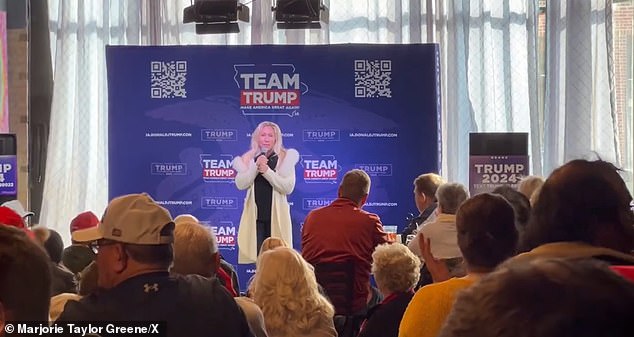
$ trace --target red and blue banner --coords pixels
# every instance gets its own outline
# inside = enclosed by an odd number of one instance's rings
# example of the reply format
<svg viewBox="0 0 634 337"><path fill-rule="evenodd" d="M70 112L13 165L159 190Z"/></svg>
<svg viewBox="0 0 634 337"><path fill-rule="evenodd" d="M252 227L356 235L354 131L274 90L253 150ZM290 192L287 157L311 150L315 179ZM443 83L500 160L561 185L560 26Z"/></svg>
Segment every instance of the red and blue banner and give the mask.
<svg viewBox="0 0 634 337"><path fill-rule="evenodd" d="M128 193L147 192L174 215L191 213L213 229L219 242L222 255L234 265L237 261L237 234L245 191L239 191L234 184L235 172L231 166L233 158L244 153L250 146L251 133L260 122L270 120L281 126L285 147L298 149L301 161L295 166L296 184L293 193L289 195L295 248L300 249L301 224L309 210L326 205L337 196L338 185L346 171L356 168L364 169L372 178L370 196L364 209L379 214L384 224L403 226L406 215L415 210L412 181L421 173L438 172L440 159L440 129L439 48L433 44L412 45L226 46L172 46L150 47L113 46L107 48L109 103L109 198ZM254 268L251 264L239 267L241 281L246 282Z"/></svg>

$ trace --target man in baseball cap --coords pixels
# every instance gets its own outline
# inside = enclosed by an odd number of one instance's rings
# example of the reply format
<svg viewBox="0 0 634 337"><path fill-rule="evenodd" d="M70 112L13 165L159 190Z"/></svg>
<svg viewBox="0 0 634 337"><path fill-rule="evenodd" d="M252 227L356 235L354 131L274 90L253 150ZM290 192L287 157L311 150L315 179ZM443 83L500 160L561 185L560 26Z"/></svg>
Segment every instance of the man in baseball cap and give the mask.
<svg viewBox="0 0 634 337"><path fill-rule="evenodd" d="M147 193L126 195L113 199L108 206L98 226L73 232L73 240L92 243L97 248L98 292L83 298L78 302L69 301L58 321L166 321L167 336L251 336L250 332L244 315L235 302L216 278L207 279L196 275L180 276L170 276L168 270L173 261L174 224L169 211L157 204Z"/></svg>
<svg viewBox="0 0 634 337"><path fill-rule="evenodd" d="M23 218L25 224L29 224L30 220L30 219L34 214L33 212L25 210L24 206L22 204L19 200L11 200L3 203L1 206L7 207L11 209Z"/></svg>
<svg viewBox="0 0 634 337"><path fill-rule="evenodd" d="M106 240L139 245L165 245L173 242L173 235L174 223L168 210L159 205L146 193L127 195L113 199L106 209L98 226L82 230L75 231L72 236L74 240L81 242L88 242L100 240Z"/></svg>
<svg viewBox="0 0 634 337"><path fill-rule="evenodd" d="M62 254L62 264L77 275L94 260L96 256L89 244L91 242L80 242L73 239L71 246L65 248ZM93 212L89 211L85 211L77 215L70 223L70 232L72 237L74 232L84 229L92 228L98 226L99 220Z"/></svg>
<svg viewBox="0 0 634 337"><path fill-rule="evenodd" d="M0 206L0 225L4 225L16 228L26 233L29 238L34 239L35 237L32 231L27 228L26 223L23 217L22 217L11 208L6 206Z"/></svg>

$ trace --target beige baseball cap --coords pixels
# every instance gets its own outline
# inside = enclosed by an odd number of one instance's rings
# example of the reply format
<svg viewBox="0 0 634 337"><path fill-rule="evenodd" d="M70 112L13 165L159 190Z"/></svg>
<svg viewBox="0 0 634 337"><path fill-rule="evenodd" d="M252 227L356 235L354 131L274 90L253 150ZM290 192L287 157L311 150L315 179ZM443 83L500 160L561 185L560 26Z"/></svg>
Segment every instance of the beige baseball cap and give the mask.
<svg viewBox="0 0 634 337"><path fill-rule="evenodd" d="M73 240L79 242L90 242L102 239L106 239L124 243L145 245L168 244L173 242L174 238L173 232L174 224L171 216L168 210L159 205L146 193L121 196L113 199L107 207L98 226L82 230L78 230L72 233Z"/></svg>

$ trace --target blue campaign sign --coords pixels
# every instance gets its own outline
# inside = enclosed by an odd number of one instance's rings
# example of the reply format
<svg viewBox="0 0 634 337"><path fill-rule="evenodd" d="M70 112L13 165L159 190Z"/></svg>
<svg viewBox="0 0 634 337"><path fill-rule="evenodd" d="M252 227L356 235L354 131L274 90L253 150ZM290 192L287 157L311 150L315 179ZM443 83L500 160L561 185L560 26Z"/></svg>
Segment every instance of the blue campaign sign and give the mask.
<svg viewBox="0 0 634 337"><path fill-rule="evenodd" d="M296 149L301 156L295 168L296 182L294 190L288 197L293 225L293 246L300 250L301 228L306 214L312 209L326 205L337 196L337 188L344 173L355 168L363 169L372 177L372 186L365 210L379 214L384 224L402 227L407 214L415 210L412 181L419 173L438 172L440 157L439 46L432 44L407 45L229 46L171 46L151 47L111 46L107 48L109 103L109 197L130 193L147 192L175 215L186 213L193 214L213 229L219 242L222 255L234 265L237 261L237 235L245 194L234 186L235 172L230 161L248 150L252 131L262 121L273 121L282 128L284 147ZM254 269L251 264L239 267L241 281L245 282Z"/></svg>
<svg viewBox="0 0 634 337"><path fill-rule="evenodd" d="M5 196L13 195L17 195L17 156L13 155L0 155L0 195Z"/></svg>

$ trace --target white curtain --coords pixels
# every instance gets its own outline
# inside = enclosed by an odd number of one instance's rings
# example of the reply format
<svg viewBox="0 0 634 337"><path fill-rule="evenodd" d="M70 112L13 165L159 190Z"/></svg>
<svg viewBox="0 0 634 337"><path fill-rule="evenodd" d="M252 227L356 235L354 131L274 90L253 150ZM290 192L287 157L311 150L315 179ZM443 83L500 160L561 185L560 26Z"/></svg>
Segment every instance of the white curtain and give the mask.
<svg viewBox="0 0 634 337"><path fill-rule="evenodd" d="M537 95L537 74L536 33L537 11L535 0L494 1L452 0L448 1L438 0L433 3L434 20L431 28L434 32L434 42L440 42L442 53L443 118L442 122L443 138L443 175L450 181L468 184L468 152L470 132L530 132L529 153L531 157L532 171L541 174L541 142L539 136L539 119Z"/></svg>
<svg viewBox="0 0 634 337"><path fill-rule="evenodd" d="M593 158L595 153L605 160L621 165L618 149L618 141L613 96L614 92L611 87L609 52L611 29L611 0L590 0L584 1L562 0L548 2L547 13L547 47L546 96L544 114L545 131L544 138L544 168L547 173L563 163L576 158Z"/></svg>
<svg viewBox="0 0 634 337"><path fill-rule="evenodd" d="M331 1L330 43L410 43L435 42L440 44L442 61L441 65L442 77L442 174L450 181L468 184L468 132L526 132L539 129L537 85L536 31L537 13L536 3L532 0L495 1L487 0L397 0L393 1ZM539 132L531 132L530 151L533 172L541 173L541 144Z"/></svg>
<svg viewBox="0 0 634 337"><path fill-rule="evenodd" d="M58 230L65 242L69 243L69 222L75 215L86 210L91 210L100 216L107 203L108 180L107 167L107 88L105 58L105 44L149 44L151 33L148 24L148 1L103 0L99 1L49 1L49 18L54 84L46 175L40 223Z"/></svg>
<svg viewBox="0 0 634 337"><path fill-rule="evenodd" d="M354 0L323 0L330 11L330 21L319 30L280 30L275 27L270 9L275 3L271 0L250 1L251 23L240 23L241 34L196 35L194 24L182 24L183 8L191 4L189 0L104 0L100 1L48 0L54 73L54 90L45 187L41 223L58 229L68 243L68 223L73 216L84 210L91 210L100 215L107 203L107 95L104 46L108 44L238 44L418 43L435 42L440 44L442 59L442 174L450 181L468 183L468 132L530 132L530 153L533 174L545 174L568 159L594 150L610 161L615 158L614 122L610 108L606 42L606 1L549 1L548 97L545 104L544 135L542 131L537 99L537 0ZM581 18L576 12L586 13Z"/></svg>

